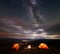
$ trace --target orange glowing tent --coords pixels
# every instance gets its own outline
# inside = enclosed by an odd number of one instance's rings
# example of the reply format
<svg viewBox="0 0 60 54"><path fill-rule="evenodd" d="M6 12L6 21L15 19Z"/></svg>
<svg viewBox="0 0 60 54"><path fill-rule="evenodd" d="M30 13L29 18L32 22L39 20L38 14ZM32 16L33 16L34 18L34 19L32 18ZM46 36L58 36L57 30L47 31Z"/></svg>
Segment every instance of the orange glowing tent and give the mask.
<svg viewBox="0 0 60 54"><path fill-rule="evenodd" d="M49 48L45 43L41 43L38 47L38 48L45 49L49 49Z"/></svg>
<svg viewBox="0 0 60 54"><path fill-rule="evenodd" d="M16 49L14 50L18 51L20 47L19 44L20 43L15 43L14 45L13 43L12 49Z"/></svg>

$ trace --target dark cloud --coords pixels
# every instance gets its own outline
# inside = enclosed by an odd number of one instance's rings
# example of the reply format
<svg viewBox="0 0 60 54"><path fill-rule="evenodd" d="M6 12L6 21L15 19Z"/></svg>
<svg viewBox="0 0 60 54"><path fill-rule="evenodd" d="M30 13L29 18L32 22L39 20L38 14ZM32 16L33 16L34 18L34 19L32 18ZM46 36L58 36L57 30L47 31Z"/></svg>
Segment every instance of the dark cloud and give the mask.
<svg viewBox="0 0 60 54"><path fill-rule="evenodd" d="M51 34L60 34L60 23L57 24L52 26L48 28L47 27L47 31Z"/></svg>

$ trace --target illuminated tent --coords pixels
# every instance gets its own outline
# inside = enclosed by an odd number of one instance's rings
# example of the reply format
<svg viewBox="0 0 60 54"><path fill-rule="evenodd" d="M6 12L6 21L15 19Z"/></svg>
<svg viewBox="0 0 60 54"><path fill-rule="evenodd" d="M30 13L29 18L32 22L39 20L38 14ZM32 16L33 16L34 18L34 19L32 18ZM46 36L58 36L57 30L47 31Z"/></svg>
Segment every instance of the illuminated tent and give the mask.
<svg viewBox="0 0 60 54"><path fill-rule="evenodd" d="M49 49L49 48L45 43L41 43L38 47L38 48L45 49Z"/></svg>
<svg viewBox="0 0 60 54"><path fill-rule="evenodd" d="M20 43L15 43L12 47L12 49L16 49L14 50L18 51L20 47L19 44Z"/></svg>

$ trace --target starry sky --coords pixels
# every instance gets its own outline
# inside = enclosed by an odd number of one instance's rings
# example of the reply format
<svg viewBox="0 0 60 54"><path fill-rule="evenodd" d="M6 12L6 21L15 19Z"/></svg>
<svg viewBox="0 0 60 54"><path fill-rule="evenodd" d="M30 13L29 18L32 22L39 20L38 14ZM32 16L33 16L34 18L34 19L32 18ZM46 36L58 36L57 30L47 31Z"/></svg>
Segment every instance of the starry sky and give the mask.
<svg viewBox="0 0 60 54"><path fill-rule="evenodd" d="M23 33L23 30L26 30L35 29L35 27L31 25L33 25L33 22L31 18L31 13L29 9L28 0L0 0L0 32L4 32L17 33ZM44 28L48 30L46 31L48 31L52 28L57 25L60 25L60 0L36 0L36 8L38 8L38 11L37 12L41 15L39 16L43 16L41 17L45 20L45 24L42 26L46 27ZM57 31L60 29L57 30L58 27L57 26L55 30L58 32L60 32L60 31ZM55 29L51 30L54 32L53 30Z"/></svg>
<svg viewBox="0 0 60 54"><path fill-rule="evenodd" d="M26 3L27 3L27 0L23 1L25 0L0 0L0 18L12 17L13 18L14 17L26 20L30 21L29 20L29 16L27 15L28 13L27 14L28 8L28 7ZM47 22L52 24L59 23L60 21L60 0L37 0L37 4L39 8L39 10L46 20Z"/></svg>

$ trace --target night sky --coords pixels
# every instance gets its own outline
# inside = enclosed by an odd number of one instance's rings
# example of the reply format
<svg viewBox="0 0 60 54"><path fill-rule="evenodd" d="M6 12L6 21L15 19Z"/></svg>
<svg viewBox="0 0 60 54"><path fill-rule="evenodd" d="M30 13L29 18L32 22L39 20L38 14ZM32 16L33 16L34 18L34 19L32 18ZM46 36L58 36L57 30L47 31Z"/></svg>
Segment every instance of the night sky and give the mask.
<svg viewBox="0 0 60 54"><path fill-rule="evenodd" d="M24 30L29 30L34 29L36 28L32 26L33 24L33 22L31 18L31 14L29 9L28 0L0 0L0 32L5 32L12 33L16 34L14 33L23 33ZM60 25L60 0L36 0L36 8L38 8L38 11L36 12L38 12L40 16L43 16L41 17L45 20L45 24L42 26L46 29L48 29L46 30L51 32L52 31L50 30L51 28L54 33L55 31L59 33L60 33L59 26L57 27L56 26L59 25ZM54 27L55 26L57 28L55 29L53 29L54 28ZM58 30L56 29L58 28Z"/></svg>

